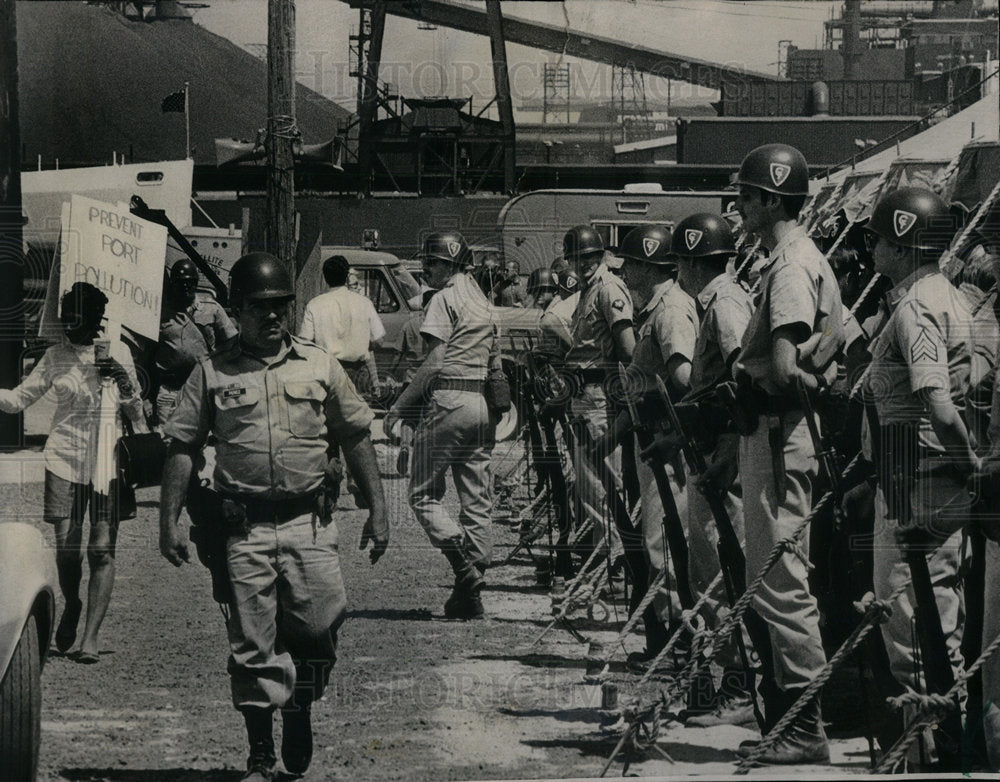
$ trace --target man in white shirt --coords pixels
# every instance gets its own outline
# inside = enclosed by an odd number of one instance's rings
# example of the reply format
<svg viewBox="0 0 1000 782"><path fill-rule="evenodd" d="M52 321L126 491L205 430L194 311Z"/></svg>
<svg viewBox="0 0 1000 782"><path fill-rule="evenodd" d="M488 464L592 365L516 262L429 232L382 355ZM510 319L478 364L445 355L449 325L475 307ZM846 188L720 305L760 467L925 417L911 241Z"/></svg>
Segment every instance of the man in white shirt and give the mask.
<svg viewBox="0 0 1000 782"><path fill-rule="evenodd" d="M378 379L371 346L378 346L386 331L371 300L363 294L353 291L347 286L350 269L349 261L342 255L333 255L323 263L323 275L331 290L308 301L299 336L318 344L339 361L359 393L370 398L379 394ZM348 489L354 496L359 507L366 507L363 497L348 474Z"/></svg>

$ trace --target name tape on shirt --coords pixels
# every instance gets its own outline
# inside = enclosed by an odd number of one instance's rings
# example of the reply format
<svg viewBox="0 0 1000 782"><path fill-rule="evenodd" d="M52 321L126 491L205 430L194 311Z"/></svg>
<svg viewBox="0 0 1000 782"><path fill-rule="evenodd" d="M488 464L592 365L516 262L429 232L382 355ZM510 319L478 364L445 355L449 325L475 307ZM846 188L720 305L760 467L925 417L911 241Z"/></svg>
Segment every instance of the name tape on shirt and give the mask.
<svg viewBox="0 0 1000 782"><path fill-rule="evenodd" d="M235 385L230 385L223 389L222 393L223 399L228 399L237 398L246 394L247 392L246 387Z"/></svg>

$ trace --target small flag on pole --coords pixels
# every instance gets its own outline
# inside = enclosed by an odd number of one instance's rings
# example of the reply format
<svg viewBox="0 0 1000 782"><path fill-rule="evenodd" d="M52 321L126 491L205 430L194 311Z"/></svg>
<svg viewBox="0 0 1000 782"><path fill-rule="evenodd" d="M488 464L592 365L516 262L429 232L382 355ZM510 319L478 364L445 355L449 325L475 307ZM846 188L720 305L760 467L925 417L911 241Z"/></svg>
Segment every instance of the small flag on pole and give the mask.
<svg viewBox="0 0 1000 782"><path fill-rule="evenodd" d="M172 112L186 112L186 88L164 97L161 103L161 109L163 113Z"/></svg>

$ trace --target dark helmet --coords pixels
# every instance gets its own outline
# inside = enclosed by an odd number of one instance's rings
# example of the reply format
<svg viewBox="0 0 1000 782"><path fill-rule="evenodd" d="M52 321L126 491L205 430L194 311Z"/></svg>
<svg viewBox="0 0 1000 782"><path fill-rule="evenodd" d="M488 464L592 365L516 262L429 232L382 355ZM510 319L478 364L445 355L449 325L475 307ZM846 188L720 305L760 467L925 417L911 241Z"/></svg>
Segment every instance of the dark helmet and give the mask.
<svg viewBox="0 0 1000 782"><path fill-rule="evenodd" d="M579 288L579 279L575 271L571 269L563 273L558 275L560 290L568 295L576 292Z"/></svg>
<svg viewBox="0 0 1000 782"><path fill-rule="evenodd" d="M529 275L526 288L528 294L533 296L543 290L556 292L555 291L559 290L560 276L549 269L541 268L532 271Z"/></svg>
<svg viewBox="0 0 1000 782"><path fill-rule="evenodd" d="M917 187L904 187L882 196L874 208L866 229L897 245L925 250L945 250L949 245L957 228L944 200L931 190Z"/></svg>
<svg viewBox="0 0 1000 782"><path fill-rule="evenodd" d="M436 259L463 266L472 264L473 260L472 254L465 239L460 233L452 231L432 233L424 239L419 257L426 259Z"/></svg>
<svg viewBox="0 0 1000 782"><path fill-rule="evenodd" d="M564 235L563 244L563 257L571 261L586 256L604 252L604 244L598 232L592 227L588 225L579 225L572 228Z"/></svg>
<svg viewBox="0 0 1000 782"><path fill-rule="evenodd" d="M186 280L198 281L199 276L198 269L192 260L188 258L180 258L172 266L170 270L170 282L176 282Z"/></svg>
<svg viewBox="0 0 1000 782"><path fill-rule="evenodd" d="M634 228L626 234L619 247L617 253L621 257L660 266L667 265L675 265L671 250L671 232L668 227L656 225L647 225Z"/></svg>
<svg viewBox="0 0 1000 782"><path fill-rule="evenodd" d="M783 144L765 144L750 151L743 160L736 178L736 184L752 186L767 191L784 195L807 195L809 175L806 160L800 151L793 147Z"/></svg>
<svg viewBox="0 0 1000 782"><path fill-rule="evenodd" d="M672 240L672 250L675 254L688 257L703 257L719 255L732 255L736 252L733 234L730 224L721 216L709 213L696 213L685 218L675 227Z"/></svg>
<svg viewBox="0 0 1000 782"><path fill-rule="evenodd" d="M264 252L252 252L239 258L230 271L230 296L233 306L240 306L244 300L257 300L279 298L295 298L290 275L284 264L274 255Z"/></svg>

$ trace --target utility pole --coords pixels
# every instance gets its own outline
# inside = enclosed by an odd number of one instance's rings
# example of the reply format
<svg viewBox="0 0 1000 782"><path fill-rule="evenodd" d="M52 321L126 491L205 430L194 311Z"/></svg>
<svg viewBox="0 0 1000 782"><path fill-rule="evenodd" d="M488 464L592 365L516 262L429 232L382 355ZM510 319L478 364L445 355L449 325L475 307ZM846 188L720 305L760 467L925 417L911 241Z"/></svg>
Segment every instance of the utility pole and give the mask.
<svg viewBox="0 0 1000 782"><path fill-rule="evenodd" d="M295 18L294 0L268 0L268 65L267 178L267 209L266 248L287 264L294 284L296 271L295 250L294 161L293 148L298 132L295 116L294 48Z"/></svg>
<svg viewBox="0 0 1000 782"><path fill-rule="evenodd" d="M0 38L3 42L0 52L0 172L0 275L4 283L0 286L0 387L12 388L20 382L20 361L23 335L23 260L21 192L20 179L21 167L18 98L18 78L15 0L0 0ZM9 448L20 447L23 417L1 414L0 419L0 447Z"/></svg>
<svg viewBox="0 0 1000 782"><path fill-rule="evenodd" d="M503 136L504 193L514 194L516 173L515 162L516 148L514 123L509 81L509 76L502 16L499 0L486 0L486 7L491 43L495 92L500 117Z"/></svg>
<svg viewBox="0 0 1000 782"><path fill-rule="evenodd" d="M360 104L358 129L358 193L363 196L370 196L374 156L372 130L377 117L379 84L378 79L381 58L387 9L387 0L374 0L371 8L370 21L370 36L367 52L363 62L359 59L359 70L363 75L363 88L360 98ZM359 53L364 50L359 41Z"/></svg>

